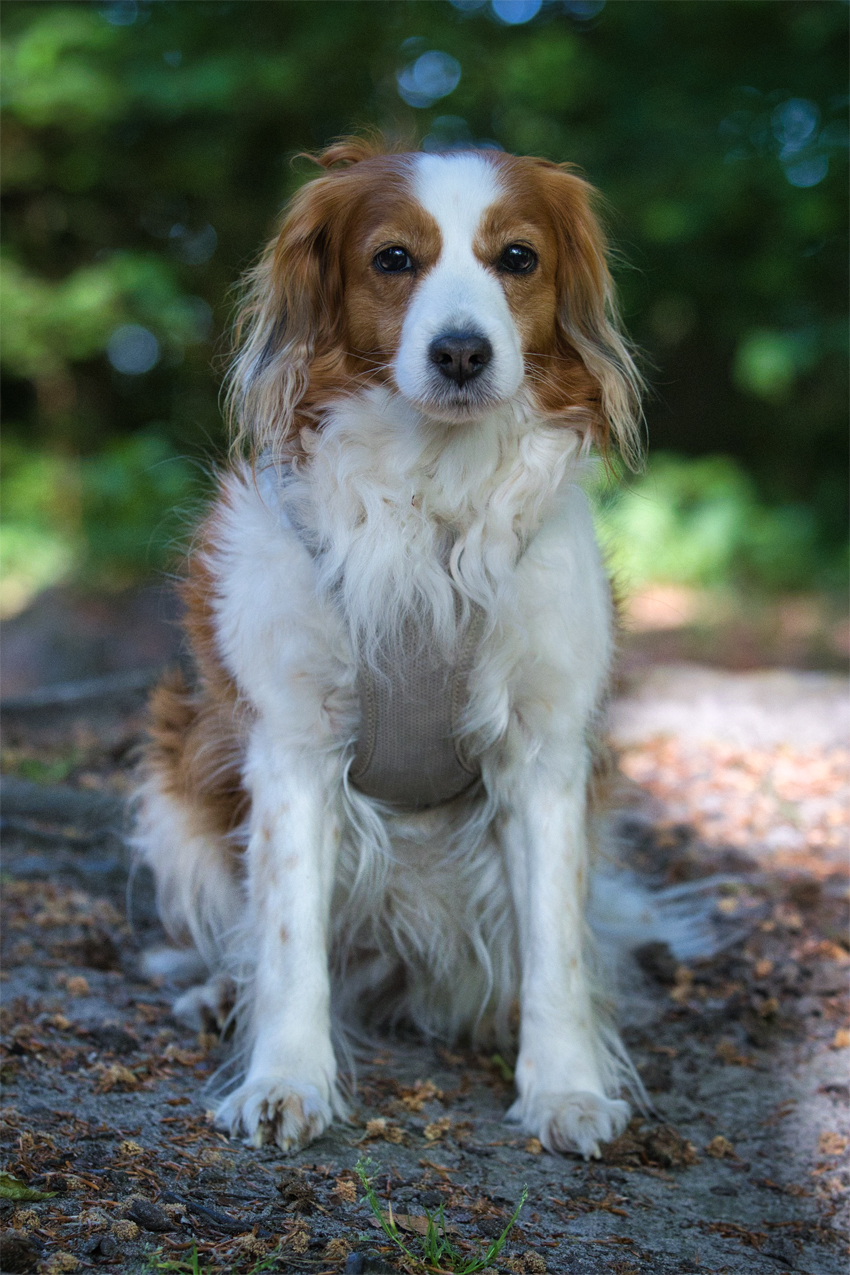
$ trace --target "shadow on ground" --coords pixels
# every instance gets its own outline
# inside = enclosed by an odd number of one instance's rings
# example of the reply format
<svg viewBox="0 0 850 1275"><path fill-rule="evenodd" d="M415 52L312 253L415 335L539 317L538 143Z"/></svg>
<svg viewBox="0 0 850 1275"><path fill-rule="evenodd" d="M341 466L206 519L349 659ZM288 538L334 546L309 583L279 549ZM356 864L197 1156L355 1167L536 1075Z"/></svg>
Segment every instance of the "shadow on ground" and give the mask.
<svg viewBox="0 0 850 1275"><path fill-rule="evenodd" d="M594 1162L550 1155L501 1120L512 1099L510 1060L402 1036L381 1041L360 1067L352 1120L288 1161L275 1148L249 1149L214 1129L208 1083L228 1054L214 1033L192 1035L170 1017L171 991L140 976L139 951L160 939L149 879L138 873L126 914L128 856L122 832L128 775L140 736L146 678L113 670L113 680L10 700L4 712L3 1166L0 1188L2 1270L58 1272L101 1266L122 1271L191 1270L195 1251L202 1270L350 1271L404 1267L402 1255L378 1229L353 1168L366 1155L380 1204L399 1219L401 1239L416 1253L425 1214L442 1207L454 1248L470 1261L500 1234L527 1184L528 1201L492 1266L499 1270L609 1274L705 1272L835 1275L846 1270L847 1029L846 695L839 679L813 674L737 675L683 665L638 676L612 710L611 728L623 767L622 849L629 865L652 886L713 878L717 931L732 939L718 956L687 968L661 944L640 951L626 979L626 1037L655 1106Z"/></svg>

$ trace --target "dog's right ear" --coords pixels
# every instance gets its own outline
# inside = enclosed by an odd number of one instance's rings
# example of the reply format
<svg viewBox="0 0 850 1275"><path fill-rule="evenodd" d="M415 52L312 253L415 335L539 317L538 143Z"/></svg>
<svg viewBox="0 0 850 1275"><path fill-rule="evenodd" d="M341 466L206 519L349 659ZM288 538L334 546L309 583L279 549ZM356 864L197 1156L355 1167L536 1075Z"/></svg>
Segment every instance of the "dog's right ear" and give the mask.
<svg viewBox="0 0 850 1275"><path fill-rule="evenodd" d="M236 448L246 444L254 451L279 450L295 434L296 410L309 385L311 363L341 346L342 289L341 248L347 214L345 170L309 181L293 199L277 236L268 246L256 267L249 273L234 330L235 357L230 368L227 401Z"/></svg>

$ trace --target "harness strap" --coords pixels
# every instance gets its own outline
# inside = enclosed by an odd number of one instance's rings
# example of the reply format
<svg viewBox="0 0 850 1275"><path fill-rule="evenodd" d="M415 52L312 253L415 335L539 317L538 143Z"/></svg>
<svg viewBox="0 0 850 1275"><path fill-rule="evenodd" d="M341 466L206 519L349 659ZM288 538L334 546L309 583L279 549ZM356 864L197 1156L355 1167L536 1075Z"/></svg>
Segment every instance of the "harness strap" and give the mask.
<svg viewBox="0 0 850 1275"><path fill-rule="evenodd" d="M478 604L471 603L468 622L460 632L452 659L445 659L424 620L408 615L402 622L397 641L378 654L374 668L358 659L356 686L361 712L360 730L349 772L350 782L362 793L404 811L420 810L447 802L473 786L480 777L480 766L466 755L458 733L460 720L469 698L469 679L483 631L485 614ZM304 529L288 510L288 521L310 553L315 552ZM277 466L280 478L285 484L288 465ZM456 595L456 615L460 616L461 600Z"/></svg>

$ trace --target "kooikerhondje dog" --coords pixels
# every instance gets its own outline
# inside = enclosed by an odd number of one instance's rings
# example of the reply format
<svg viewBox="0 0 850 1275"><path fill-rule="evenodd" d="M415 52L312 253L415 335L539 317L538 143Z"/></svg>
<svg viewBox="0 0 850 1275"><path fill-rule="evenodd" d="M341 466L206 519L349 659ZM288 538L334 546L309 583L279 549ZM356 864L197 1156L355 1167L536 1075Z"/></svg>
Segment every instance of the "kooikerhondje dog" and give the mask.
<svg viewBox="0 0 850 1275"><path fill-rule="evenodd" d="M156 875L161 916L174 941L195 950L207 980L181 997L179 1012L219 1009L234 978L246 1074L217 1112L225 1127L290 1151L317 1137L343 1108L331 1031L334 1023L404 1017L438 1036L505 1037L518 999L517 1098L509 1114L548 1148L591 1153L623 1128L630 1110L620 1091L629 1063L594 994L584 914L589 868L587 814L594 723L612 659L612 604L580 476L592 446L636 452L640 379L617 322L606 252L588 184L566 166L494 152L394 153L355 138L332 147L317 160L325 172L301 188L248 284L229 389L237 432L248 458L230 466L190 558L184 596L196 678L172 676L154 692L152 733L139 794L138 847Z"/></svg>

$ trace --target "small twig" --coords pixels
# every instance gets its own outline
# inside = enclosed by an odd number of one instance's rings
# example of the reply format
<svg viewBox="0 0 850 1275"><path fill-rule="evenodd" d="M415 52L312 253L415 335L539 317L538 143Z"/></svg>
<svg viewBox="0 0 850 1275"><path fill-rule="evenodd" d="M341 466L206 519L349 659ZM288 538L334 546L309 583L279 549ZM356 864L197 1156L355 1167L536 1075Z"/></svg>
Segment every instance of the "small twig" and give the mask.
<svg viewBox="0 0 850 1275"><path fill-rule="evenodd" d="M149 689L162 673L162 666L152 668L116 673L93 678L52 684L0 700L0 713L23 713L48 708L59 708L95 700L112 698L141 693Z"/></svg>
<svg viewBox="0 0 850 1275"><path fill-rule="evenodd" d="M120 829L126 819L126 805L120 798L101 792L80 790L63 785L46 786L7 774L0 782L0 809L5 820L34 820L48 825L96 830Z"/></svg>
<svg viewBox="0 0 850 1275"><path fill-rule="evenodd" d="M232 1235L242 1234L256 1227L256 1233L262 1237L268 1237L271 1233L267 1230L261 1228L258 1220L248 1219L244 1221L239 1221L227 1214L171 1192L162 1192L161 1199L166 1202L180 1204L189 1212L207 1218L221 1229Z"/></svg>

